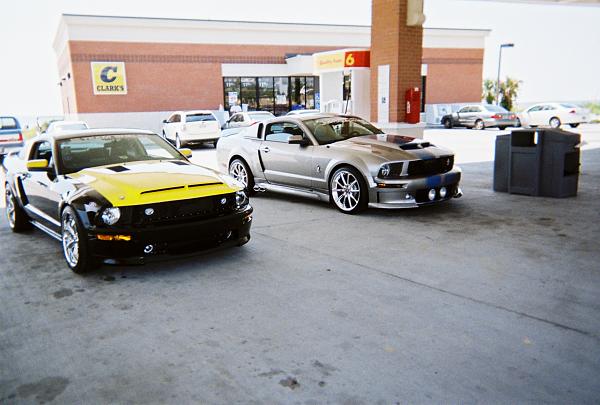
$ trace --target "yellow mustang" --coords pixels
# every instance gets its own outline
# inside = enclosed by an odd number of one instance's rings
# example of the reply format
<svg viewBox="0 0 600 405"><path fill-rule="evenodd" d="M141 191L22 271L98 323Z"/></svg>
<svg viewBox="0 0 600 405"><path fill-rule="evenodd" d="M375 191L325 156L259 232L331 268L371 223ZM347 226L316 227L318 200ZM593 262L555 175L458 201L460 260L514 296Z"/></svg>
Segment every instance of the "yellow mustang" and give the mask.
<svg viewBox="0 0 600 405"><path fill-rule="evenodd" d="M243 245L249 241L252 209L241 184L233 178L193 164L187 158L192 156L189 149L177 150L159 136L148 131L111 129L107 130L89 130L37 136L19 152L13 152L3 159L2 166L6 174L5 195L8 224L13 231L20 232L33 225L62 242L66 262L73 271L79 273L101 264L104 259L144 259L155 255L185 253L213 248L222 245Z"/></svg>

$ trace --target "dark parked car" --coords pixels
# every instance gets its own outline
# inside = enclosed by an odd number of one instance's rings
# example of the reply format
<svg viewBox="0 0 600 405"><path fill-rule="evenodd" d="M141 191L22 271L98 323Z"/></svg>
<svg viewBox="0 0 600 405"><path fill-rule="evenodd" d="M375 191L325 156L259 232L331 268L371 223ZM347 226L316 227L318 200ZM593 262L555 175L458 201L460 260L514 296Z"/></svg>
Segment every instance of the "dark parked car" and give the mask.
<svg viewBox="0 0 600 405"><path fill-rule="evenodd" d="M442 125L446 128L460 127L464 127L482 130L486 128L496 127L503 130L509 127L517 127L519 122L516 114L510 112L500 106L486 104L481 105L469 105L461 107L457 112L443 116L441 120Z"/></svg>
<svg viewBox="0 0 600 405"><path fill-rule="evenodd" d="M2 116L0 119L0 161L3 155L12 150L20 148L23 146L23 137L19 121L15 117L7 116Z"/></svg>

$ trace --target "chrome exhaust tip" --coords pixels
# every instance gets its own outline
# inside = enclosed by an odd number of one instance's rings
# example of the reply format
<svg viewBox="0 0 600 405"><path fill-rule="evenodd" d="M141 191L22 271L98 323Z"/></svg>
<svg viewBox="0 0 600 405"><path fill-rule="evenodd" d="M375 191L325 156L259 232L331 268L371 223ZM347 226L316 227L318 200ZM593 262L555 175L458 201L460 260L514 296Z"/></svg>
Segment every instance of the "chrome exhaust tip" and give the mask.
<svg viewBox="0 0 600 405"><path fill-rule="evenodd" d="M461 188L459 188L461 187L457 188L455 193L453 197L456 198L461 198L463 195Z"/></svg>
<svg viewBox="0 0 600 405"><path fill-rule="evenodd" d="M266 190L267 189L263 187L258 185L255 185L253 188L254 191L257 192L265 192Z"/></svg>

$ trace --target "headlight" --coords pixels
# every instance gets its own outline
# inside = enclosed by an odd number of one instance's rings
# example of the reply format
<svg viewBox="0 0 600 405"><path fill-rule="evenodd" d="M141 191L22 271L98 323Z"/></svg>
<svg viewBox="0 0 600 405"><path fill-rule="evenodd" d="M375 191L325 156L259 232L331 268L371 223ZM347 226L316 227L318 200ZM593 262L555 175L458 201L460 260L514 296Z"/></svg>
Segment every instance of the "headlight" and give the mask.
<svg viewBox="0 0 600 405"><path fill-rule="evenodd" d="M104 209L101 215L101 218L104 223L108 225L113 225L119 221L121 214L121 210L117 207L110 207L112 208L108 208Z"/></svg>
<svg viewBox="0 0 600 405"><path fill-rule="evenodd" d="M389 164L386 164L382 165L379 172L381 177L388 177L391 171L390 165Z"/></svg>
<svg viewBox="0 0 600 405"><path fill-rule="evenodd" d="M240 208L248 204L248 198L246 194L243 190L241 190L236 192L236 204L238 208Z"/></svg>

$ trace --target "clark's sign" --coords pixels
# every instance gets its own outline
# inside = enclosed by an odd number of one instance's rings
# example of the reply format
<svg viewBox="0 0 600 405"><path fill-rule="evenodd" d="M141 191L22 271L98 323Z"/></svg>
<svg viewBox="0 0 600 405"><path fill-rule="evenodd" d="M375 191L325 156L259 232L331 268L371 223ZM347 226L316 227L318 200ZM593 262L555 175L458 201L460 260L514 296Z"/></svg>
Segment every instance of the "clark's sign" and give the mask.
<svg viewBox="0 0 600 405"><path fill-rule="evenodd" d="M127 94L127 88L125 66L125 62L91 62L91 66L93 87L93 91L95 95L123 95Z"/></svg>
<svg viewBox="0 0 600 405"><path fill-rule="evenodd" d="M370 67L370 51L366 50L359 50L355 51L343 51L318 54L314 55L314 67L316 71L339 70L347 68L366 68Z"/></svg>

